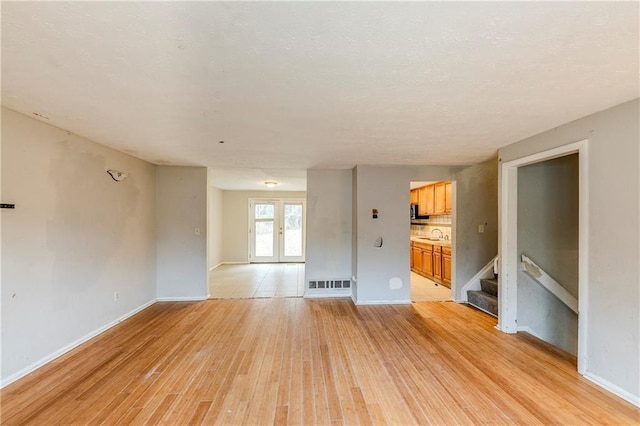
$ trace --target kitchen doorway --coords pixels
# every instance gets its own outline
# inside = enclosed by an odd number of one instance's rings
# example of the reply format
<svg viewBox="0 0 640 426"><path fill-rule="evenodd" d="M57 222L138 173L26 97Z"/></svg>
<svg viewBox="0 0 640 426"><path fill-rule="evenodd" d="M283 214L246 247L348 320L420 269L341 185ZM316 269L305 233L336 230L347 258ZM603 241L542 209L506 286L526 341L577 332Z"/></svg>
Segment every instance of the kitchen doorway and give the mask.
<svg viewBox="0 0 640 426"><path fill-rule="evenodd" d="M412 302L441 301L453 301L452 286L452 225L454 197L453 182L449 181L412 181L410 185L411 214L410 237L410 296Z"/></svg>
<svg viewBox="0 0 640 426"><path fill-rule="evenodd" d="M249 263L292 263L305 261L305 235L306 201L302 199L249 199L250 212L249 219L249 245L250 249L249 258Z"/></svg>

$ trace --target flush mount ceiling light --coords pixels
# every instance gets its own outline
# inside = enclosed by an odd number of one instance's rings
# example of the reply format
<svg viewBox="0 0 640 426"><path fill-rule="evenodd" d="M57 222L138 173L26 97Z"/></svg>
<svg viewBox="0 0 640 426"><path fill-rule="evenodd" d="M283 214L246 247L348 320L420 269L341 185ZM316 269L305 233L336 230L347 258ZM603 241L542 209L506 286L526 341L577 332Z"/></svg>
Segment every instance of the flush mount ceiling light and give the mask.
<svg viewBox="0 0 640 426"><path fill-rule="evenodd" d="M265 181L264 184L269 188L274 188L278 183L274 181Z"/></svg>

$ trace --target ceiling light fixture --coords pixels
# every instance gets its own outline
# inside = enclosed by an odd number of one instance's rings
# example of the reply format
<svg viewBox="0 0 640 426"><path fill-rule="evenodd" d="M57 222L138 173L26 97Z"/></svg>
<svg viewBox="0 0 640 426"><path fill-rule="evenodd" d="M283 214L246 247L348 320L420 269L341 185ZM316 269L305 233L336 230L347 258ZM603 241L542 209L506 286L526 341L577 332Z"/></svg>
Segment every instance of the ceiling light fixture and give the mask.
<svg viewBox="0 0 640 426"><path fill-rule="evenodd" d="M274 181L265 181L264 184L269 188L274 188L278 183Z"/></svg>

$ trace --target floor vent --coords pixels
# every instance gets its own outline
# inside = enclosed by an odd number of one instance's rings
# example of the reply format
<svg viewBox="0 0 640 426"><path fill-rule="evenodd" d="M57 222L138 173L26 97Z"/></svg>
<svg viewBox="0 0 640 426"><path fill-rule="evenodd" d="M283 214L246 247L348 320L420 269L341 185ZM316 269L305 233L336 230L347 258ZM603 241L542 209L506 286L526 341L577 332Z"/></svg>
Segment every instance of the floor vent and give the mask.
<svg viewBox="0 0 640 426"><path fill-rule="evenodd" d="M351 287L351 281L347 279L348 280L312 280L308 282L308 289L347 289Z"/></svg>

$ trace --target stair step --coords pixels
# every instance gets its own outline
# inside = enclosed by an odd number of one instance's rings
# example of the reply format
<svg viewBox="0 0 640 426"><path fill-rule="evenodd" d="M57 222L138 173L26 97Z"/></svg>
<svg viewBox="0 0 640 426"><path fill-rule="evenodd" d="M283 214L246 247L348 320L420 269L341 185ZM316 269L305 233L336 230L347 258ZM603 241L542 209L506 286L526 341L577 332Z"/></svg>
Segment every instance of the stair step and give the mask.
<svg viewBox="0 0 640 426"><path fill-rule="evenodd" d="M498 300L496 295L493 295L483 291L467 291L468 303L480 309L497 317L498 315Z"/></svg>
<svg viewBox="0 0 640 426"><path fill-rule="evenodd" d="M497 296L498 294L498 284L497 279L481 279L481 290L492 295Z"/></svg>

